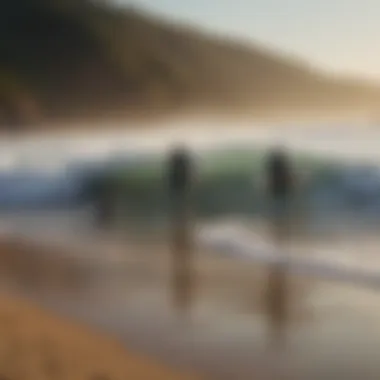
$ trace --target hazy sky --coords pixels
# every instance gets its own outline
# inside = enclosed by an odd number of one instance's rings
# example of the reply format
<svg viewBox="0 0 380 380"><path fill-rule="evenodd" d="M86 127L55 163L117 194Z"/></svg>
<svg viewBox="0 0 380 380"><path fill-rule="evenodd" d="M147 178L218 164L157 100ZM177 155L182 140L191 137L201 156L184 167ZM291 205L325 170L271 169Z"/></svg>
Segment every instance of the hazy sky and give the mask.
<svg viewBox="0 0 380 380"><path fill-rule="evenodd" d="M214 30L245 37L280 48L286 52L294 53L324 68L367 76L380 80L380 0L112 0L121 3L138 5L147 9L176 19L189 21Z"/></svg>

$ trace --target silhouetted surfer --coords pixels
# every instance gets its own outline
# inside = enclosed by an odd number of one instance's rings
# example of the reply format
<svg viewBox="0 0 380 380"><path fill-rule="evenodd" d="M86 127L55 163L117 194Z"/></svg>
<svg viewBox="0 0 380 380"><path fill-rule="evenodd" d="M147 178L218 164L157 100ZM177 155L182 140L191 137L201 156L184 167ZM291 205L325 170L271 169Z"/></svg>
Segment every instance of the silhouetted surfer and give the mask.
<svg viewBox="0 0 380 380"><path fill-rule="evenodd" d="M270 196L275 200L286 200L292 195L294 186L294 180L290 162L288 157L283 149L277 148L272 151L269 155L267 165L268 181L268 185L267 189Z"/></svg>
<svg viewBox="0 0 380 380"><path fill-rule="evenodd" d="M170 193L177 198L186 196L190 187L192 179L192 160L190 154L185 147L179 146L173 150L169 160L169 165L168 172Z"/></svg>
<svg viewBox="0 0 380 380"><path fill-rule="evenodd" d="M193 161L191 156L187 149L181 146L174 149L169 158L168 169L167 173L168 177L169 193L171 204L172 226L172 230L173 280L174 303L177 308L182 311L186 311L191 305L192 277L191 253L192 249L191 209L190 192L192 186L193 176Z"/></svg>
<svg viewBox="0 0 380 380"><path fill-rule="evenodd" d="M267 175L267 193L271 206L271 216L274 229L276 233L275 238L279 244L285 234L289 231L290 224L291 202L294 194L295 186L294 175L291 166L290 159L284 150L280 148L274 148L269 154L266 167Z"/></svg>
<svg viewBox="0 0 380 380"><path fill-rule="evenodd" d="M271 221L273 229L273 237L274 243L280 255L285 255L285 252L280 252L285 248L284 244L287 240L289 231L291 206L291 201L294 191L294 178L289 159L284 150L278 148L271 151L268 158L266 170L267 172L267 192L271 206ZM288 320L289 296L288 282L285 263L281 261L271 266L268 278L266 298L266 305L274 340L275 345L284 343L284 335ZM279 257L280 261L282 259L286 260L286 257Z"/></svg>

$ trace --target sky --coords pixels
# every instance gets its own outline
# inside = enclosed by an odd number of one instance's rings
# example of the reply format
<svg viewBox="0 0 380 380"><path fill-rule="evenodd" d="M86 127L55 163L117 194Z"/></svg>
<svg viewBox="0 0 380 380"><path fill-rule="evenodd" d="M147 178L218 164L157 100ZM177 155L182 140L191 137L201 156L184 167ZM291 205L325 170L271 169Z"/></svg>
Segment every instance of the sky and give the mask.
<svg viewBox="0 0 380 380"><path fill-rule="evenodd" d="M330 71L359 76L380 81L380 0L193 0L110 0L119 3L137 6L174 20L189 22L220 33L251 40L299 57L308 61L312 64Z"/></svg>

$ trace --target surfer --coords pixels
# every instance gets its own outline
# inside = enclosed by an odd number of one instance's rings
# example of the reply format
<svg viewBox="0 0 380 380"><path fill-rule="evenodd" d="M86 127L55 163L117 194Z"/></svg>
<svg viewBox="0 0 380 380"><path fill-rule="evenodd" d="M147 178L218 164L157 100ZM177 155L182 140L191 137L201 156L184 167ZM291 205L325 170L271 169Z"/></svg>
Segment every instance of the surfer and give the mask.
<svg viewBox="0 0 380 380"><path fill-rule="evenodd" d="M292 194L294 189L294 176L292 172L289 158L286 153L284 149L280 148L274 148L270 153L268 157L267 164L267 187L268 195L274 200L286 202Z"/></svg>
<svg viewBox="0 0 380 380"><path fill-rule="evenodd" d="M290 221L290 201L294 192L294 178L288 156L284 150L280 148L275 148L269 154L266 167L267 177L267 186L266 190L271 206L271 222L273 229L273 237L274 243L278 251L283 250L288 237ZM277 345L284 342L284 335L288 320L289 297L288 280L286 265L286 257L281 257L279 261L273 264L269 270L265 299L267 312L271 330L273 334L273 342Z"/></svg>
<svg viewBox="0 0 380 380"><path fill-rule="evenodd" d="M190 195L193 179L193 163L190 154L184 146L179 146L174 149L169 158L168 169L168 176L169 194L171 203L172 223L173 284L174 300L174 304L179 310L184 311L190 306L191 300L192 284L191 261L192 242L191 229L191 219L190 214L191 208Z"/></svg>
<svg viewBox="0 0 380 380"><path fill-rule="evenodd" d="M170 195L176 197L176 198L185 196L190 186L192 177L192 162L191 157L189 153L186 148L182 146L177 146L173 151L169 159L168 174L169 183Z"/></svg>
<svg viewBox="0 0 380 380"><path fill-rule="evenodd" d="M282 243L286 233L289 232L291 207L291 202L295 189L295 180L290 161L288 156L285 150L279 147L272 150L269 154L266 167L267 177L267 184L266 189L268 198L271 205L271 216L274 229L276 242L277 244Z"/></svg>

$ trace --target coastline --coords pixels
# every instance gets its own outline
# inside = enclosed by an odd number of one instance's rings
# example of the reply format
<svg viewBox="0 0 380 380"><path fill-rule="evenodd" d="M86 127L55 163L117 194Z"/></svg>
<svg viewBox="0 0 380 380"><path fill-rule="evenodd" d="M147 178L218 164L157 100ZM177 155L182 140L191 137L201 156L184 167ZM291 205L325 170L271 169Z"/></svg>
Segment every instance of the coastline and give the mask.
<svg viewBox="0 0 380 380"><path fill-rule="evenodd" d="M140 356L124 348L122 344L115 339L104 334L66 318L59 317L53 313L45 311L29 301L0 293L0 376L5 379L52 380L57 379L116 380L123 379L146 380L183 380L200 379L200 377L183 374L163 365L157 361Z"/></svg>

